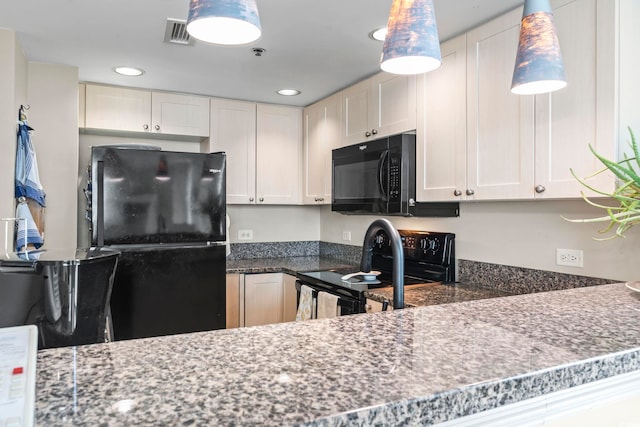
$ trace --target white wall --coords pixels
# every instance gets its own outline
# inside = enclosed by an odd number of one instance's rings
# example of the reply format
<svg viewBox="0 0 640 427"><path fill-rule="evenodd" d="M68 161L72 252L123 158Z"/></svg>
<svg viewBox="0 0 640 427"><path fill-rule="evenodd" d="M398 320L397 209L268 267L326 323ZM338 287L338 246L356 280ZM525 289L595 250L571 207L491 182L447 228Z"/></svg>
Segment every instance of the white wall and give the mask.
<svg viewBox="0 0 640 427"><path fill-rule="evenodd" d="M32 134L32 141L37 155L40 180L46 193L45 226L45 241L44 248L76 248L76 220L75 216L77 200L76 189L77 174L75 166L78 153L78 67L30 62L28 66L28 81L29 123L35 130Z"/></svg>
<svg viewBox="0 0 640 427"><path fill-rule="evenodd" d="M320 240L321 209L316 206L276 206L262 205L258 206L244 205L232 205L227 207L231 225L229 234L231 243L246 243L245 241L239 242L237 238L238 230L253 230L254 242L315 241Z"/></svg>
<svg viewBox="0 0 640 427"><path fill-rule="evenodd" d="M15 171L15 157L17 141L16 137L18 110L21 104L26 104L27 88L27 61L16 39L14 31L10 30L0 29L0 95L0 146L0 169L1 173L0 186L0 218L15 217L15 191L14 187ZM5 238L5 223L0 221L0 245L4 246ZM13 244L12 237L13 229L9 228L9 239L7 243L10 248ZM0 249L4 252L4 248Z"/></svg>
<svg viewBox="0 0 640 427"><path fill-rule="evenodd" d="M389 218L397 228L449 232L456 233L456 258L471 260L618 280L640 280L640 227L629 232L627 238L601 242L593 239L604 224L580 224L567 222L561 217L582 218L601 216L602 212L591 207L581 200L568 201L530 201L462 203L460 218ZM329 206L322 210L321 225L321 240L349 244L341 240L343 231L351 231L352 244L361 245L364 234L374 216L346 216L331 212ZM562 267L555 264L556 248L584 250L584 268Z"/></svg>

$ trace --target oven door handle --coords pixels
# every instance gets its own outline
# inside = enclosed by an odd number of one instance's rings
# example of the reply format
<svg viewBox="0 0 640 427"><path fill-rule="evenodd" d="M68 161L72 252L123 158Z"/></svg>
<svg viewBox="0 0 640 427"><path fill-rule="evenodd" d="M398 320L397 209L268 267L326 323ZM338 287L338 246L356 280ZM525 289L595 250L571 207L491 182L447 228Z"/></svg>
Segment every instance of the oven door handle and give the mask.
<svg viewBox="0 0 640 427"><path fill-rule="evenodd" d="M381 193L384 197L385 202L388 198L388 191L385 187L385 181L386 173L385 174L386 169L384 168L385 162L389 155L389 150L384 150L381 155L379 159L378 168L378 182Z"/></svg>

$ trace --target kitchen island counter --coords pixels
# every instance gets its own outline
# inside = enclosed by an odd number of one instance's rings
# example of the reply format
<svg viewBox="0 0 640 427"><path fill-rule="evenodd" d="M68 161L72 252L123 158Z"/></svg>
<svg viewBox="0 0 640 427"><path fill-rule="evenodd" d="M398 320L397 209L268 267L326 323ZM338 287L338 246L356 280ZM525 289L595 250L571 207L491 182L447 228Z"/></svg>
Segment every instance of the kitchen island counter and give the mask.
<svg viewBox="0 0 640 427"><path fill-rule="evenodd" d="M640 296L620 283L600 286L489 299L327 319L161 337L39 351L37 364L36 421L38 425L280 425L363 425L432 424L509 404L593 381L640 370Z"/></svg>

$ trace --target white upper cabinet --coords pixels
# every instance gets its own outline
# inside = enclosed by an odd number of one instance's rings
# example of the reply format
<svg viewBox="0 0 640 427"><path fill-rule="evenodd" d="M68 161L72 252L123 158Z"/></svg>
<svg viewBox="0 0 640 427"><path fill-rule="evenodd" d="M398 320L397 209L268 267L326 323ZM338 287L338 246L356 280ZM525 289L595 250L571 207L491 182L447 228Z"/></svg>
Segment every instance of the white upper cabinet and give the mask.
<svg viewBox="0 0 640 427"><path fill-rule="evenodd" d="M151 92L142 90L118 87L103 86L86 84L85 89L86 100L85 105L86 110L85 119L85 127L91 129L97 129L132 132L151 132Z"/></svg>
<svg viewBox="0 0 640 427"><path fill-rule="evenodd" d="M227 155L226 167L227 173L226 179L227 203L232 204L250 204L255 202L256 168L256 103L250 102L211 98L211 125L209 150L213 152L222 151Z"/></svg>
<svg viewBox="0 0 640 427"><path fill-rule="evenodd" d="M513 95L510 90L518 43L521 14L521 7L467 33L467 188L463 191L467 199L513 199L533 197L534 121L534 97Z"/></svg>
<svg viewBox="0 0 640 427"><path fill-rule="evenodd" d="M350 145L368 140L404 132L416 130L416 76L396 75L383 72L356 84L342 91L342 126L343 136L341 145Z"/></svg>
<svg viewBox="0 0 640 427"><path fill-rule="evenodd" d="M418 76L418 118L416 136L416 200L421 201L448 201L461 199L467 187L466 176L466 35L461 35L442 44L441 51L443 62L442 66L435 70Z"/></svg>
<svg viewBox="0 0 640 427"><path fill-rule="evenodd" d="M442 44L443 67L420 77L418 94L417 201L532 199L537 198L580 198L581 185L570 173L571 168L581 177L586 177L602 167L588 148L589 144L608 158L615 158L614 96L615 90L614 7L611 2L592 0L558 0L553 2L554 18L563 54L568 87L553 93L533 96L512 95L510 88L518 39L521 9L515 10L470 31L465 35ZM610 188L611 178L604 174L591 182L598 188ZM462 55L466 48L466 61Z"/></svg>
<svg viewBox="0 0 640 427"><path fill-rule="evenodd" d="M341 136L341 117L342 97L340 92L304 109L303 115L304 125L304 171L303 204L331 204L332 176L332 163L331 150L340 146Z"/></svg>
<svg viewBox="0 0 640 427"><path fill-rule="evenodd" d="M209 97L158 92L127 88L85 84L85 125L88 130L100 130L108 132L127 132L182 136L186 137L205 138L209 136Z"/></svg>
<svg viewBox="0 0 640 427"><path fill-rule="evenodd" d="M165 134L209 137L209 97L186 95L172 93L152 92L151 120L153 128L152 132Z"/></svg>
<svg viewBox="0 0 640 427"><path fill-rule="evenodd" d="M301 204L302 162L302 113L300 108L289 107L213 98L211 102L211 126L210 151L224 151L227 155L227 204Z"/></svg>
<svg viewBox="0 0 640 427"><path fill-rule="evenodd" d="M535 196L541 198L555 198L580 197L580 191L584 189L572 175L570 169L574 170L579 177L583 178L602 168L601 164L588 148L589 143L600 153L611 159L615 159L615 140L610 119L613 108L611 104L614 91L607 87L615 80L612 72L615 61L613 43L609 49L601 49L607 44L604 38L612 33L612 22L605 22L604 17L610 14L607 9L613 10L612 2L589 0L561 0L552 3L554 18L563 57L566 76L568 84L565 88L552 93L536 96L536 121ZM596 179L588 181L598 188L609 189L612 182L610 176L603 174ZM605 42L598 46L598 41Z"/></svg>
<svg viewBox="0 0 640 427"><path fill-rule="evenodd" d="M257 177L256 188L257 203L264 204L301 204L302 174L302 108L262 104L257 104L256 172Z"/></svg>

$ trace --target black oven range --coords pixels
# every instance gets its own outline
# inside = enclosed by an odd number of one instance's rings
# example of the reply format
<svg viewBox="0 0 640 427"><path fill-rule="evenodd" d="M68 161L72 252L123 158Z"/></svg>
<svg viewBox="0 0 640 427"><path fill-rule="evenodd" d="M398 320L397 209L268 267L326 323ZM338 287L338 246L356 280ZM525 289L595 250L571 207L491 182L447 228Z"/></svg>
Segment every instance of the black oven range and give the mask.
<svg viewBox="0 0 640 427"><path fill-rule="evenodd" d="M313 297L317 297L318 292L325 292L338 296L338 303L341 315L364 313L366 304L365 292L372 289L391 286L392 270L393 261L389 239L384 231L380 231L375 238L372 257L372 270L380 272L373 281L369 276L358 275L348 278L344 277L354 271L340 270L329 270L298 273L297 277L296 286L299 296L302 285L306 285L312 289ZM455 283L455 234L436 232L409 230L398 230L401 237L405 262L404 267L404 285L439 282L444 283Z"/></svg>

